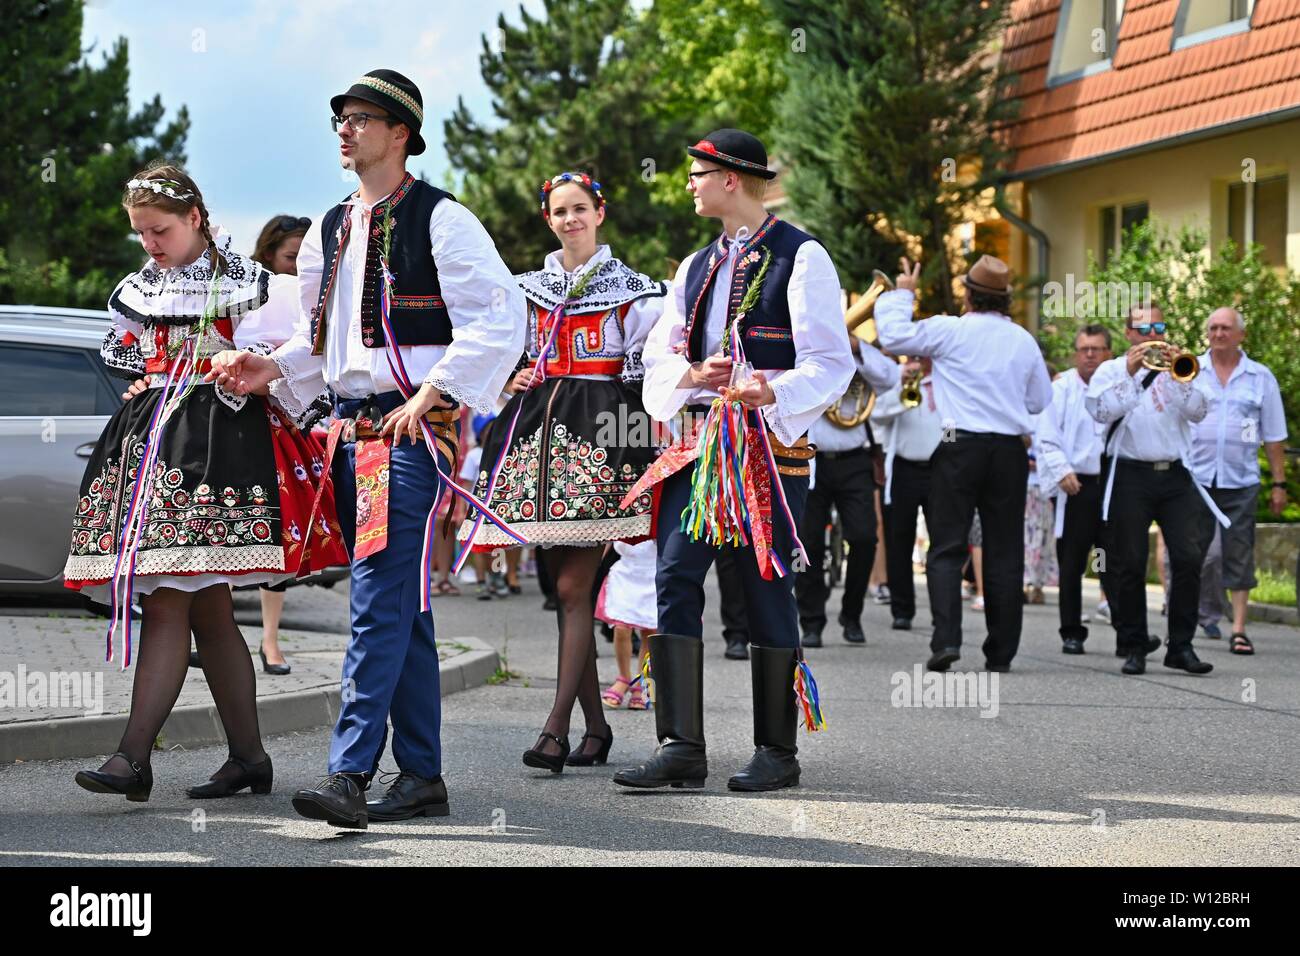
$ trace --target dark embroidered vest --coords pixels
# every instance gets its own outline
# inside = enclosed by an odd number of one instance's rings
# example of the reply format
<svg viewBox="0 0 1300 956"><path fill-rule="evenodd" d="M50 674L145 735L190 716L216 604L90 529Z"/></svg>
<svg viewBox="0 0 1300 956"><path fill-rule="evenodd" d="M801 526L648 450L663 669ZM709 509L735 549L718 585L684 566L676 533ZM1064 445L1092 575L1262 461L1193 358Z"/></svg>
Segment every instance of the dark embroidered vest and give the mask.
<svg viewBox="0 0 1300 956"><path fill-rule="evenodd" d="M409 173L390 198L374 206L369 222L360 312L362 339L367 348L383 348L386 342L379 312L382 275L380 262L383 245L383 223L386 209L391 205L393 223L389 267L394 277L389 317L399 346L444 345L452 343L452 326L441 293L437 268L432 256L429 223L434 208L443 198L455 200L451 194L413 178ZM349 235L351 228L350 206L339 204L326 213L322 221L323 256L325 264L317 304L310 318L314 355L324 352L328 300L337 276L339 260L347 243L363 238Z"/></svg>
<svg viewBox="0 0 1300 956"><path fill-rule="evenodd" d="M747 360L757 369L780 370L793 368L797 360L786 293L798 247L813 237L770 215L759 230L733 253L739 257L730 289L720 291L728 296L727 327L737 320L737 312L751 280L761 269L765 249L771 251L771 260L756 304L738 318L742 345ZM687 271L685 290L688 355L693 362L703 360L704 334L711 294L717 294L715 277L722 269L727 249L725 237L696 253ZM724 335L724 347L729 340Z"/></svg>

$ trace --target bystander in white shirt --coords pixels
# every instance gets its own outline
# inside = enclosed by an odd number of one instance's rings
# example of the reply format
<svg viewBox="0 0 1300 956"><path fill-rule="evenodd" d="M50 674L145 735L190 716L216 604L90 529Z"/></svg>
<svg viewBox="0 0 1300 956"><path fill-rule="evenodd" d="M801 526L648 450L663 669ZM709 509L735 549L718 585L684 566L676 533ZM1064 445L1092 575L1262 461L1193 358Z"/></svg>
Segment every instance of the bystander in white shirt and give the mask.
<svg viewBox="0 0 1300 956"><path fill-rule="evenodd" d="M938 315L913 323L914 292L906 288L884 292L876 302L874 312L881 346L894 353L932 357L936 403L944 425L966 432L1023 436L1032 433L1031 416L1045 409L1051 401L1051 380L1034 336L1003 314L970 312L960 316Z"/></svg>
<svg viewBox="0 0 1300 956"><path fill-rule="evenodd" d="M892 482L895 459L900 457L908 461L929 462L943 435L943 426L935 398L932 375L926 374L917 382L922 398L920 404L911 408L904 407L901 400L902 383L879 396L871 417L872 426L887 436L884 446L886 453L885 467L886 481L883 501L887 505L892 503Z"/></svg>
<svg viewBox="0 0 1300 956"><path fill-rule="evenodd" d="M1285 416L1277 379L1267 367L1247 357L1243 351L1226 385L1221 385L1208 351L1200 357L1200 373L1195 383L1208 397L1207 413L1192 429L1192 470L1200 484L1232 489L1248 488L1260 483L1258 455L1262 443L1286 441L1287 435Z"/></svg>

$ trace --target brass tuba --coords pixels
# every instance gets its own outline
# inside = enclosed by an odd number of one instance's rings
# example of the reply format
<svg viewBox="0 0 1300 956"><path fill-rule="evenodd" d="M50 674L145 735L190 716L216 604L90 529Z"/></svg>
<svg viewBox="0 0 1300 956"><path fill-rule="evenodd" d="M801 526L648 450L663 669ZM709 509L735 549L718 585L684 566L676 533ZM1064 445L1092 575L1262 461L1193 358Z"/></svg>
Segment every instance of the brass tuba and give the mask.
<svg viewBox="0 0 1300 956"><path fill-rule="evenodd" d="M866 382L856 373L845 394L825 412L826 419L835 426L846 429L860 426L869 418L876 400L875 392L869 390ZM893 284L887 275L879 270L873 270L873 283L868 289L845 313L845 320L848 331L869 345L873 345L877 338L874 320L874 305L881 293L893 288ZM841 406L847 398L854 402L854 411L847 415L842 413Z"/></svg>
<svg viewBox="0 0 1300 956"><path fill-rule="evenodd" d="M1198 358L1191 352L1180 349L1171 343L1160 341L1145 342L1141 347L1143 367L1157 371L1167 371L1174 380L1183 383L1189 382L1196 378L1200 369Z"/></svg>

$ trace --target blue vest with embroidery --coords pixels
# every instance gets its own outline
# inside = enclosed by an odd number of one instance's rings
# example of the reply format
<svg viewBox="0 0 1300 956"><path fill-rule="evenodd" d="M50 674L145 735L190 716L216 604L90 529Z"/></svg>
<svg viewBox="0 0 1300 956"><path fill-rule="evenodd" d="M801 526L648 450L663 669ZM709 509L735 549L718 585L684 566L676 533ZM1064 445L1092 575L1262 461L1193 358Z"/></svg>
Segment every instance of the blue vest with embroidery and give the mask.
<svg viewBox="0 0 1300 956"><path fill-rule="evenodd" d="M801 245L814 237L770 215L762 226L736 253L739 258L730 288L719 293L728 295L727 328L738 321L745 358L757 369L780 370L794 368L796 359L787 292L796 252ZM727 247L725 236L696 253L688 269L685 283L686 331L689 357L693 362L703 360L704 334L711 295L716 294L714 277L722 271ZM757 301L746 313L736 316L747 289L770 253L770 261ZM723 348L730 340L724 333Z"/></svg>
<svg viewBox="0 0 1300 956"><path fill-rule="evenodd" d="M380 315L380 294L382 279L383 222L386 210L391 204L393 222L389 268L394 277L389 316L399 346L450 345L453 336L450 318L442 298L437 268L432 255L429 222L437 202L455 197L408 174L392 196L374 207L369 222L369 236L351 236L350 206L339 204L328 211L322 219L324 268L317 303L311 315L313 354L323 354L326 334L326 308L338 270L339 259L347 242L366 241L365 267L360 308L362 340L367 348L383 348L386 341Z"/></svg>

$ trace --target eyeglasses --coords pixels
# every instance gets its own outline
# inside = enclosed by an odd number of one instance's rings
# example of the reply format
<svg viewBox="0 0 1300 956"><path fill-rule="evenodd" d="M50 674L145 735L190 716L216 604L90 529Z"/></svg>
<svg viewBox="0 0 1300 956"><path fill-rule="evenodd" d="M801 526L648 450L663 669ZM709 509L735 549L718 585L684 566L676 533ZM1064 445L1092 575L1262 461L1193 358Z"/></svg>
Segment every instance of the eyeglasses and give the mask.
<svg viewBox="0 0 1300 956"><path fill-rule="evenodd" d="M1168 325L1164 322L1153 322L1155 323L1138 324L1129 326L1140 335L1147 335L1153 332L1156 334L1164 334Z"/></svg>
<svg viewBox="0 0 1300 956"><path fill-rule="evenodd" d="M692 182L696 181L698 178L713 174L711 173L725 172L725 170L718 168L713 169L689 172L688 175L688 180Z"/></svg>
<svg viewBox="0 0 1300 956"><path fill-rule="evenodd" d="M296 217L285 215L275 220L274 226L277 231L286 232L309 229L311 225L311 219L304 217Z"/></svg>
<svg viewBox="0 0 1300 956"><path fill-rule="evenodd" d="M1085 354L1099 354L1108 351L1107 347L1095 346L1083 346L1076 349L1077 352Z"/></svg>
<svg viewBox="0 0 1300 956"><path fill-rule="evenodd" d="M369 120L375 119L387 122L393 121L393 117L387 114L375 114L364 112L355 112L344 116L332 116L331 120L333 131L338 132L339 128L345 123L357 131L364 130Z"/></svg>

